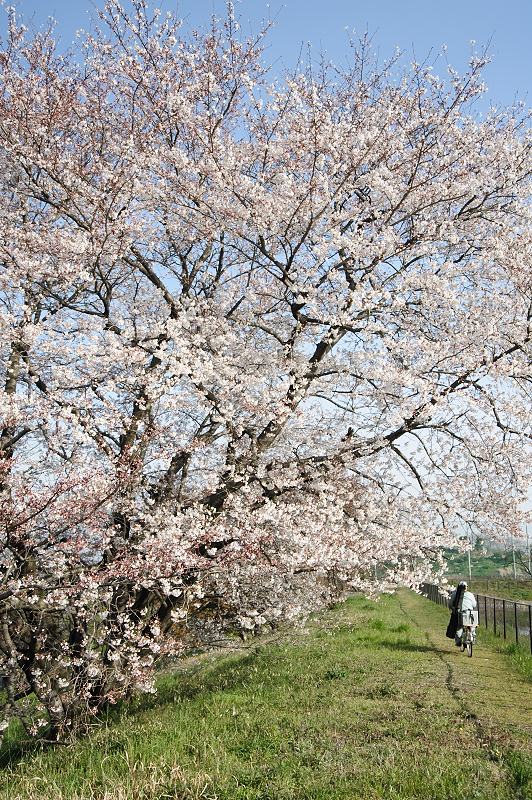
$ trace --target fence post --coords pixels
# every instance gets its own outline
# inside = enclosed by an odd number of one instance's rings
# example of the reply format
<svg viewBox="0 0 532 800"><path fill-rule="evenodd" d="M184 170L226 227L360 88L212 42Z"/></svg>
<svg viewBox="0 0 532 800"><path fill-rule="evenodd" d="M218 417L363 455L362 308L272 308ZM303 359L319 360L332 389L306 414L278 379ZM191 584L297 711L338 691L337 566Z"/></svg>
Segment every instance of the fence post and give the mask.
<svg viewBox="0 0 532 800"><path fill-rule="evenodd" d="M503 616L503 638L506 639L506 617L505 613L506 609L506 603L505 599L502 600Z"/></svg>
<svg viewBox="0 0 532 800"><path fill-rule="evenodd" d="M494 597L493 600L493 616L494 630L494 634L498 633L497 632L496 623L496 601Z"/></svg>
<svg viewBox="0 0 532 800"><path fill-rule="evenodd" d="M515 629L516 645L518 645L519 638L518 629L518 621L517 608L517 604L518 603L514 602L514 611Z"/></svg>
<svg viewBox="0 0 532 800"><path fill-rule="evenodd" d="M484 596L484 602L485 622L485 627L488 628L488 624L487 605L487 598L488 597Z"/></svg>

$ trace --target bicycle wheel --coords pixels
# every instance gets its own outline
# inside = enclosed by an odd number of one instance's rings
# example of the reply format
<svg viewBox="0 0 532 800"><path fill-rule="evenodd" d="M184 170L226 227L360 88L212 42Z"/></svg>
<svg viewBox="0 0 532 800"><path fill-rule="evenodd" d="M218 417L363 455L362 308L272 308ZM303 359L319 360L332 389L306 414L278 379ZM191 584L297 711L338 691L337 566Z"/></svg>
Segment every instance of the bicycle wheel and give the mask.
<svg viewBox="0 0 532 800"><path fill-rule="evenodd" d="M472 657L473 653L473 641L469 638L466 644L467 654L468 657Z"/></svg>

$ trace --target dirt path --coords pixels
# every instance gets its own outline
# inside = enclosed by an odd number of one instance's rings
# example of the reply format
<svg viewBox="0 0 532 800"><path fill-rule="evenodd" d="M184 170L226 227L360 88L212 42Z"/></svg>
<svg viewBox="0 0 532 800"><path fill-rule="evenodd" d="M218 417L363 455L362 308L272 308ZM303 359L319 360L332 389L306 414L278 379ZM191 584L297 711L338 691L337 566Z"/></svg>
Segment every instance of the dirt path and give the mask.
<svg viewBox="0 0 532 800"><path fill-rule="evenodd" d="M430 601L411 592L401 592L399 596L400 606L410 625L417 629L431 648L435 658L444 666L445 684L453 701L457 703L461 717L475 723L477 735L483 746L499 748L511 733L511 739L520 741L523 749L532 751L532 685L514 670L505 655L482 643L482 627L478 632L478 642L472 658L468 658L453 642L444 636L449 614L446 610Z"/></svg>

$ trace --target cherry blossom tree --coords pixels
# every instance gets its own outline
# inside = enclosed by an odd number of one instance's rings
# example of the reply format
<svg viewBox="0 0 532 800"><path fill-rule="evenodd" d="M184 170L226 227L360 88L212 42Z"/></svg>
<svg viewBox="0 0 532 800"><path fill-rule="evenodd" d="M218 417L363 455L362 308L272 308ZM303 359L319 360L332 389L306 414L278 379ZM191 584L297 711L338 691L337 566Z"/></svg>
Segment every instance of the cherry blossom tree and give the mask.
<svg viewBox="0 0 532 800"><path fill-rule="evenodd" d="M0 665L5 677L5 720L17 715L30 731L59 737L110 702L150 686L157 656L184 648L191 619L200 631L214 624L250 630L315 609L347 587L374 593L442 577L442 549L454 545L467 526L493 538L519 529L521 501L529 485L531 312L530 137L521 108L474 115L485 57L474 57L464 77L449 69L444 81L424 65L372 67L366 42L353 52L351 68L306 67L273 82L261 55L265 30L253 40L242 37L233 13L204 32L183 33L178 22L134 0L131 13L110 0L76 53L60 53L51 30L30 34L9 11L9 32L0 52L0 201L1 505Z"/></svg>

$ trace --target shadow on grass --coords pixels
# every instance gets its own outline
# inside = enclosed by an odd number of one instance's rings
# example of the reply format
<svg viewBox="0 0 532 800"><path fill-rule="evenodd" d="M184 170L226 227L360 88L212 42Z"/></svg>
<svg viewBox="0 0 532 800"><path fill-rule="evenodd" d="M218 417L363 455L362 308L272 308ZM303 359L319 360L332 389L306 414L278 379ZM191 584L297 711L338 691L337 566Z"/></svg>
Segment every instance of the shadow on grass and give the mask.
<svg viewBox="0 0 532 800"><path fill-rule="evenodd" d="M205 663L201 663L192 669L165 676L157 682L157 693L140 695L111 707L101 713L98 718L100 725L109 725L118 724L123 717L132 717L142 712L207 695L220 691L235 689L249 681L251 668L255 665L263 650L259 647L253 652L230 658L218 664L206 668ZM5 742L0 749L0 769L14 766L24 758L64 744L53 742L48 742L42 739L37 740L21 738L25 735L21 731L20 738ZM68 740L65 744L70 744L72 740Z"/></svg>
<svg viewBox="0 0 532 800"><path fill-rule="evenodd" d="M441 650L432 646L415 644L403 641L397 642L384 642L380 645L392 650L398 650L412 652L435 653L447 653L448 651Z"/></svg>
<svg viewBox="0 0 532 800"><path fill-rule="evenodd" d="M249 686L250 679L270 684L275 680L283 681L282 677L273 677L271 653L266 659L264 648L260 646L245 654L234 654L207 666L203 660L191 669L166 675L157 681L157 694L153 695L145 694L111 707L100 715L99 723L103 725L118 725L121 719L133 717L144 712L224 691L229 691ZM0 752L0 768L13 766L24 758L41 752L55 744L32 740L18 739L5 743ZM376 635L355 637L354 643L367 643L374 647L407 652L434 653L444 652L430 646L412 643L407 638L391 640L380 638Z"/></svg>
<svg viewBox="0 0 532 800"><path fill-rule="evenodd" d="M253 678L257 678L256 665L263 653L263 649L259 647L251 653L229 657L221 662L208 666L203 662L185 672L177 672L161 678L157 683L157 693L140 695L110 710L106 715L106 720L111 722L124 716L131 716L144 711L169 705L222 691L237 689L249 684L250 676L250 669L254 668Z"/></svg>
<svg viewBox="0 0 532 800"><path fill-rule="evenodd" d="M392 651L397 651L414 652L438 654L439 653L448 654L448 651L444 650L428 645L411 643L409 640L393 640L395 641L361 636L356 639L357 642L371 644L372 647L388 649Z"/></svg>
<svg viewBox="0 0 532 800"><path fill-rule="evenodd" d="M4 769L11 766L14 766L25 757L30 756L42 751L51 745L41 741L25 740L20 740L15 742L4 743L0 751L0 769Z"/></svg>

